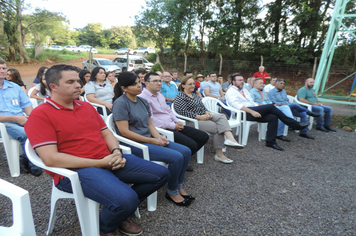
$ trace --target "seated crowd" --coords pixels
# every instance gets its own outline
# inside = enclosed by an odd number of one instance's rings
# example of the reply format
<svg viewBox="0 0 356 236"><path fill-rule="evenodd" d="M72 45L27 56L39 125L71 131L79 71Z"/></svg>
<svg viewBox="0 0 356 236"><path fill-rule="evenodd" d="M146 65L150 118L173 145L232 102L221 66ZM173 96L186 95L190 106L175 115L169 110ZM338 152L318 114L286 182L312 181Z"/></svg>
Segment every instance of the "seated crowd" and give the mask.
<svg viewBox="0 0 356 236"><path fill-rule="evenodd" d="M230 74L225 83L221 75L212 72L205 76L199 73L194 81L193 73L186 71L182 79L178 79L178 71L158 73L152 72L147 73L144 67L133 72L123 72L116 77L114 72L106 72L104 68L97 67L91 72L68 65L55 65L50 68L41 67L34 82L34 87L29 96L38 100L39 106L34 109L26 93L26 88L18 71L14 69L7 70L6 62L0 58L0 92L2 99L0 107L0 122L4 123L9 136L19 141L23 150L27 137L45 165L72 169L78 173L85 196L103 205L100 217L100 235L121 235L120 232L131 235L138 235L143 232L140 227L127 219L144 199L167 183L166 198L177 206L189 206L196 199L183 188L186 171L193 171L188 165L191 159L207 142L212 133L215 161L230 165L234 160L225 156L223 150L227 147L241 149L245 147L236 141L229 124L228 119L232 114L229 109L223 109L221 113L212 113L204 106L202 99L205 95L219 100L228 107L246 112L246 120L267 123L266 146L280 151L284 149L277 145L276 139L289 142L288 138L284 136L285 125L294 130L301 130L299 137L314 139L308 132L307 115L317 117L317 130L326 132L335 131L330 125L332 108L319 104L312 87L315 80L310 78L306 80L305 86L298 91L300 101L312 105L312 112L295 102L290 103L284 88L285 80L272 78L265 72L263 67L245 82L240 73ZM168 168L143 159L142 150L126 143L122 144L131 148L132 154L122 154L119 144L100 115L104 112L81 100L82 95L88 102L103 105L108 114L112 114L115 130L117 134L148 147L150 160L166 163ZM41 175L42 170L30 162L24 153L20 158L20 167L22 172L29 172L36 176ZM68 179L48 171L58 189L63 191L72 192ZM174 111L178 114L198 121L199 129L184 125L176 116ZM174 143L159 133L155 127L173 131ZM271 85L264 86L267 79L271 79ZM295 121L294 116L300 117L301 122ZM133 183L132 188L124 183Z"/></svg>

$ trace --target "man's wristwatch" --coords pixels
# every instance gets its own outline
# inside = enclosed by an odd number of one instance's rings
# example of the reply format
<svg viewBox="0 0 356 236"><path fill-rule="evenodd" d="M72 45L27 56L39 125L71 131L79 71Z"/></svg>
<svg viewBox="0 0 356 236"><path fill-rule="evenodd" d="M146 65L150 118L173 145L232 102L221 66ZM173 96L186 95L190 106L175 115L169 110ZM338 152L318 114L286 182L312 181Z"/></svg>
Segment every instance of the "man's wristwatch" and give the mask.
<svg viewBox="0 0 356 236"><path fill-rule="evenodd" d="M121 153L122 153L122 149L120 148L116 148L112 149L111 153L112 155L115 150L119 150L120 152Z"/></svg>

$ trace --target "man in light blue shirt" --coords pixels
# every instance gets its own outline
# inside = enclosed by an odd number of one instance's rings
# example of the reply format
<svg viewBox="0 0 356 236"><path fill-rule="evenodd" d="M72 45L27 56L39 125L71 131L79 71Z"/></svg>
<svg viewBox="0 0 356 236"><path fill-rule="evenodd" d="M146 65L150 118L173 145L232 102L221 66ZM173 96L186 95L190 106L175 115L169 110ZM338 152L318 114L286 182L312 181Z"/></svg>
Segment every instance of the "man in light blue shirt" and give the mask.
<svg viewBox="0 0 356 236"><path fill-rule="evenodd" d="M275 88L272 89L268 94L268 96L272 102L273 102L279 107L283 107L288 106L292 112L293 116L300 117L302 123L307 121L307 115L309 115L314 117L318 117L321 115L320 114L310 111L305 107L301 106L297 103L293 102L294 103L289 103L289 99L288 99L286 91L284 90L285 84L285 83L284 79L277 79L275 83ZM308 133L308 128L306 128L302 130L299 136L305 138L310 139L314 139L314 137L310 136Z"/></svg>
<svg viewBox="0 0 356 236"><path fill-rule="evenodd" d="M225 95L220 84L216 81L217 79L217 74L214 72L210 72L209 76L210 80L206 82L206 83L204 86L204 90L205 96L210 97L212 97L221 100L226 106ZM231 113L230 110L224 109L225 113L230 117Z"/></svg>
<svg viewBox="0 0 356 236"><path fill-rule="evenodd" d="M272 104L273 103L269 98L266 92L263 91L264 86L263 79L261 78L255 78L253 82L253 87L250 91L250 94L254 102L258 103L258 105ZM285 124L280 120L278 120L278 125L277 134L276 138L281 140L283 141L290 142L290 140L286 138L283 134L284 134ZM291 109L287 106L277 106L277 108L283 112L286 116L291 118L294 119Z"/></svg>
<svg viewBox="0 0 356 236"><path fill-rule="evenodd" d="M24 125L27 121L28 117L33 109L31 102L20 86L14 83L5 80L7 72L7 66L5 60L0 58L0 121L5 125L8 135L12 138L19 141L24 152L25 151L24 146L27 139L26 134L24 130ZM28 172L36 176L41 175L42 169L34 165L30 162L25 154L20 156L20 165L21 171ZM25 116L23 112L27 113Z"/></svg>
<svg viewBox="0 0 356 236"><path fill-rule="evenodd" d="M173 102L175 97L178 95L178 91L177 86L173 83L171 83L172 79L172 77L170 73L168 72L163 72L162 77L163 81L161 91L160 89L161 94L165 97L166 103L167 105L171 106Z"/></svg>

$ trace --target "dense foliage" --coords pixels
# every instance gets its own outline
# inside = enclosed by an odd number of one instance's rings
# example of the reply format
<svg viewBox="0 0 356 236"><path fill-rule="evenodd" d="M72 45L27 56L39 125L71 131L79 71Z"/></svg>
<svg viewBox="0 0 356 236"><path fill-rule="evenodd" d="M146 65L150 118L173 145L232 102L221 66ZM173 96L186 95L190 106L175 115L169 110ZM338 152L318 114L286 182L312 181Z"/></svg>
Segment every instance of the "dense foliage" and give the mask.
<svg viewBox="0 0 356 236"><path fill-rule="evenodd" d="M135 26L114 26L106 30L101 23L90 23L82 29L70 30L65 17L58 13L40 9L36 9L29 15L21 14L24 8L22 0L1 0L0 6L0 56L5 57L9 60L29 60L24 45L29 44L38 45L77 45L88 44L96 47L116 49L123 47L134 48L142 46L149 46L161 51L160 56L164 61L164 48L171 47L170 56L183 57L184 52L190 58L218 58L221 53L224 59L258 61L262 55L267 62L284 62L289 64L312 63L315 57L320 57L336 0L275 0L265 4L258 0L146 0L146 6L135 18ZM333 64L356 65L356 39L347 34L341 33L335 53ZM349 0L345 13L350 14L356 14L356 1ZM351 29L355 29L355 18L344 23Z"/></svg>

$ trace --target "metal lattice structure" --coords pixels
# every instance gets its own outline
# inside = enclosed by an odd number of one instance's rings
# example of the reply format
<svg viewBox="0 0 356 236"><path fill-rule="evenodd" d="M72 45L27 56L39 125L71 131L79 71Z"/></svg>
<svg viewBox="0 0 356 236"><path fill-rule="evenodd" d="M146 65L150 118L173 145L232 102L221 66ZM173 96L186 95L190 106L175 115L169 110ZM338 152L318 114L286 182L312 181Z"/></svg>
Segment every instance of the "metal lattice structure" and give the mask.
<svg viewBox="0 0 356 236"><path fill-rule="evenodd" d="M328 102L345 104L356 105L356 97L348 96L336 96L328 95L324 94L325 92L341 83L342 82L356 75L356 72L353 73L331 86L327 88L325 88L328 78L330 68L334 53L335 45L337 44L340 31L348 34L356 39L356 31L355 26L347 26L342 22L346 19L352 18L356 20L356 14L345 14L346 5L350 1L355 1L353 0L336 0L334 11L332 17L330 24L325 42L323 52L320 61L315 80L314 87L319 101L323 101Z"/></svg>

